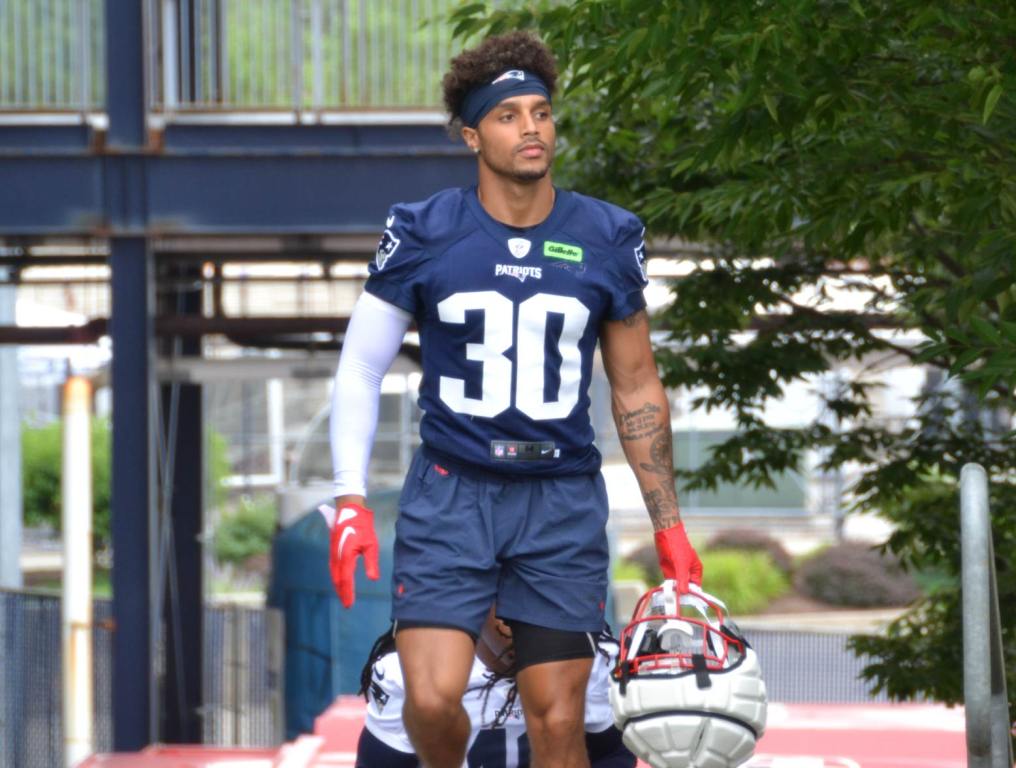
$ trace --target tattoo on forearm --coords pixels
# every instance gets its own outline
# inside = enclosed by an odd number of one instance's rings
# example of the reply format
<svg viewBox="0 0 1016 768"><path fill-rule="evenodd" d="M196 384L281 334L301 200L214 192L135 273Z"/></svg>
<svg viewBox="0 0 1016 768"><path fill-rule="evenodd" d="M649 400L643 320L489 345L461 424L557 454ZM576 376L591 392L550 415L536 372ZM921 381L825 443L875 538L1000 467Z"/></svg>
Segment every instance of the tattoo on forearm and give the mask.
<svg viewBox="0 0 1016 768"><path fill-rule="evenodd" d="M673 463L672 435L669 429L656 436L650 447L650 463L643 462L639 464L643 470L657 474L673 477Z"/></svg>
<svg viewBox="0 0 1016 768"><path fill-rule="evenodd" d="M677 524L680 520L680 513L673 482L663 481L658 488L649 490L643 493L644 500L655 530L661 530Z"/></svg>
<svg viewBox="0 0 1016 768"><path fill-rule="evenodd" d="M643 322L648 323L648 316L646 310L642 309L637 311L626 317L621 321L625 327L634 327L643 323Z"/></svg>
<svg viewBox="0 0 1016 768"><path fill-rule="evenodd" d="M617 415L616 420L619 437L622 441L630 441L646 438L658 433L667 426L658 423L658 415L661 411L660 407L652 403L647 403L638 409Z"/></svg>

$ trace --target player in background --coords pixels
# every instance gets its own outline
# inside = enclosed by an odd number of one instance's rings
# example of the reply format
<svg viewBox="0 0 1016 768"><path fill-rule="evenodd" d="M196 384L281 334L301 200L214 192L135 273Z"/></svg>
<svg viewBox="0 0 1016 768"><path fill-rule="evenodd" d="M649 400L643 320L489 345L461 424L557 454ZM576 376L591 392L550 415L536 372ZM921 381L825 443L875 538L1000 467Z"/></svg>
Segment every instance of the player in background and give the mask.
<svg viewBox="0 0 1016 768"><path fill-rule="evenodd" d="M489 38L454 59L443 83L444 100L454 126L477 159L477 186L441 191L425 201L391 207L365 289L350 319L335 380L331 429L338 520L332 534L332 574L343 604L352 604L356 558L363 556L368 577L378 578L377 541L365 495L368 460L376 427L380 385L412 322L420 334L422 438L402 491L395 534L392 610L396 646L405 682L404 725L417 754L427 768L459 768L465 758L471 723L462 703L473 664L474 645L492 602L512 629L518 668L517 681L535 766L581 768L589 765L583 726L586 688L600 631L608 581L607 500L590 418L588 391L597 343L610 385L614 418L628 463L636 475L653 527L662 570L682 588L701 579L701 565L681 522L674 484L669 404L652 355L644 296L644 227L636 215L608 203L554 186L550 174L556 139L552 101L557 75L554 57L540 41L523 32Z"/></svg>
<svg viewBox="0 0 1016 768"><path fill-rule="evenodd" d="M462 705L470 718L471 729L466 764L469 768L527 768L530 764L530 749L513 675L514 659L509 628L496 619L492 609L477 641L476 653ZM365 724L358 743L356 768L418 768L420 764L401 720L405 691L393 635L390 629L378 639L363 671L361 692L367 701ZM637 759L623 744L620 732L615 727L609 699L609 675L618 653L618 642L605 631L597 637L597 652L586 693L585 712L585 742L592 768L634 768Z"/></svg>

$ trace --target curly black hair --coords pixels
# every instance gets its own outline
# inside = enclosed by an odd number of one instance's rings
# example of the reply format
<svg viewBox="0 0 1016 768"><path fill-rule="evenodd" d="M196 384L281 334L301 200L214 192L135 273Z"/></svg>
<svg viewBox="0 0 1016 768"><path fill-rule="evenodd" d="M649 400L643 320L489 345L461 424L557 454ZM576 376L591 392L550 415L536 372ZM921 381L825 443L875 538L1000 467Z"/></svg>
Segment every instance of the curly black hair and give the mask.
<svg viewBox="0 0 1016 768"><path fill-rule="evenodd" d="M488 37L476 47L462 52L452 60L450 70L444 77L442 83L444 105L450 116L450 126L454 128L460 121L461 110L466 94L477 86L489 82L498 75L509 69L523 69L537 74L544 82L552 96L555 90L558 75L555 57L544 43L531 33L524 31L514 31L501 35Z"/></svg>

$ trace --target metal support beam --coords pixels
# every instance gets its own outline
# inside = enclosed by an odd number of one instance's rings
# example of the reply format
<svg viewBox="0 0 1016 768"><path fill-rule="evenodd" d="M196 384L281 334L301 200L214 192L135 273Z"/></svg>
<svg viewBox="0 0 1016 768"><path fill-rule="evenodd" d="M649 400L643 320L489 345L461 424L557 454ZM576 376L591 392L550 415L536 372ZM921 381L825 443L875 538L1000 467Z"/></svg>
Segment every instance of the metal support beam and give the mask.
<svg viewBox="0 0 1016 768"><path fill-rule="evenodd" d="M166 674L163 691L161 741L172 743L198 743L202 742L203 668L203 554L201 541L204 519L204 457L202 388L199 384L173 383L161 385L164 461L163 476L162 513L169 516L160 527L160 536L169 536L160 547L160 566L166 587L163 591L165 628ZM191 288L179 291L167 298L168 309L187 317L199 315L201 310L200 267L192 266L167 277ZM201 339L175 337L162 342L162 358L171 360L201 358Z"/></svg>
<svg viewBox="0 0 1016 768"><path fill-rule="evenodd" d="M154 301L153 262L144 233L148 224L147 169L142 153L146 142L146 119L143 3L105 0L107 112L109 122L105 153L101 158L101 226L109 233L112 274L112 314L110 322L113 352L112 534L114 553L113 579L115 636L113 646L113 747L118 751L137 751L155 740L157 719L153 696L155 639L160 617L153 615L153 582L155 487L153 439L154 406L153 323Z"/></svg>
<svg viewBox="0 0 1016 768"><path fill-rule="evenodd" d="M115 238L111 241L112 315L110 323L113 352L112 374L113 420L112 462L113 614L116 628L113 643L113 746L116 751L137 751L152 742L155 733L153 700L155 623L152 614L153 521L155 484L152 444L153 408L152 312L153 300L152 261L143 238Z"/></svg>

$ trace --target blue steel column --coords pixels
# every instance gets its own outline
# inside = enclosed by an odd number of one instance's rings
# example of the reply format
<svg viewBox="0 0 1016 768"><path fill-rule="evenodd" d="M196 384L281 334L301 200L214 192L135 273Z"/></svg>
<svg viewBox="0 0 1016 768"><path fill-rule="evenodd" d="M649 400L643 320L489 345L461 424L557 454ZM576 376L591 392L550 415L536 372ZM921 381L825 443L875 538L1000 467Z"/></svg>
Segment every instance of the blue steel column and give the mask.
<svg viewBox="0 0 1016 768"><path fill-rule="evenodd" d="M168 551L169 562L164 564L167 589L164 595L165 641L165 682L162 696L160 741L170 743L200 743L203 739L202 711L203 697L203 554L201 540L204 518L203 390L200 384L173 383L162 385L162 414L167 450L171 456L171 470L167 473L172 484L169 508L172 547ZM189 265L164 276L182 285L160 307L171 313L194 316L201 315L201 274L199 269ZM163 355L201 357L200 339L171 340L163 345Z"/></svg>
<svg viewBox="0 0 1016 768"><path fill-rule="evenodd" d="M113 643L113 743L117 751L135 751L154 741L152 564L154 494L152 337L154 300L152 260L145 233L147 211L144 157L145 116L142 0L105 0L107 113L109 122L102 177L105 221L110 231L112 307L110 327L113 346L112 536L114 552L113 580L115 633Z"/></svg>

